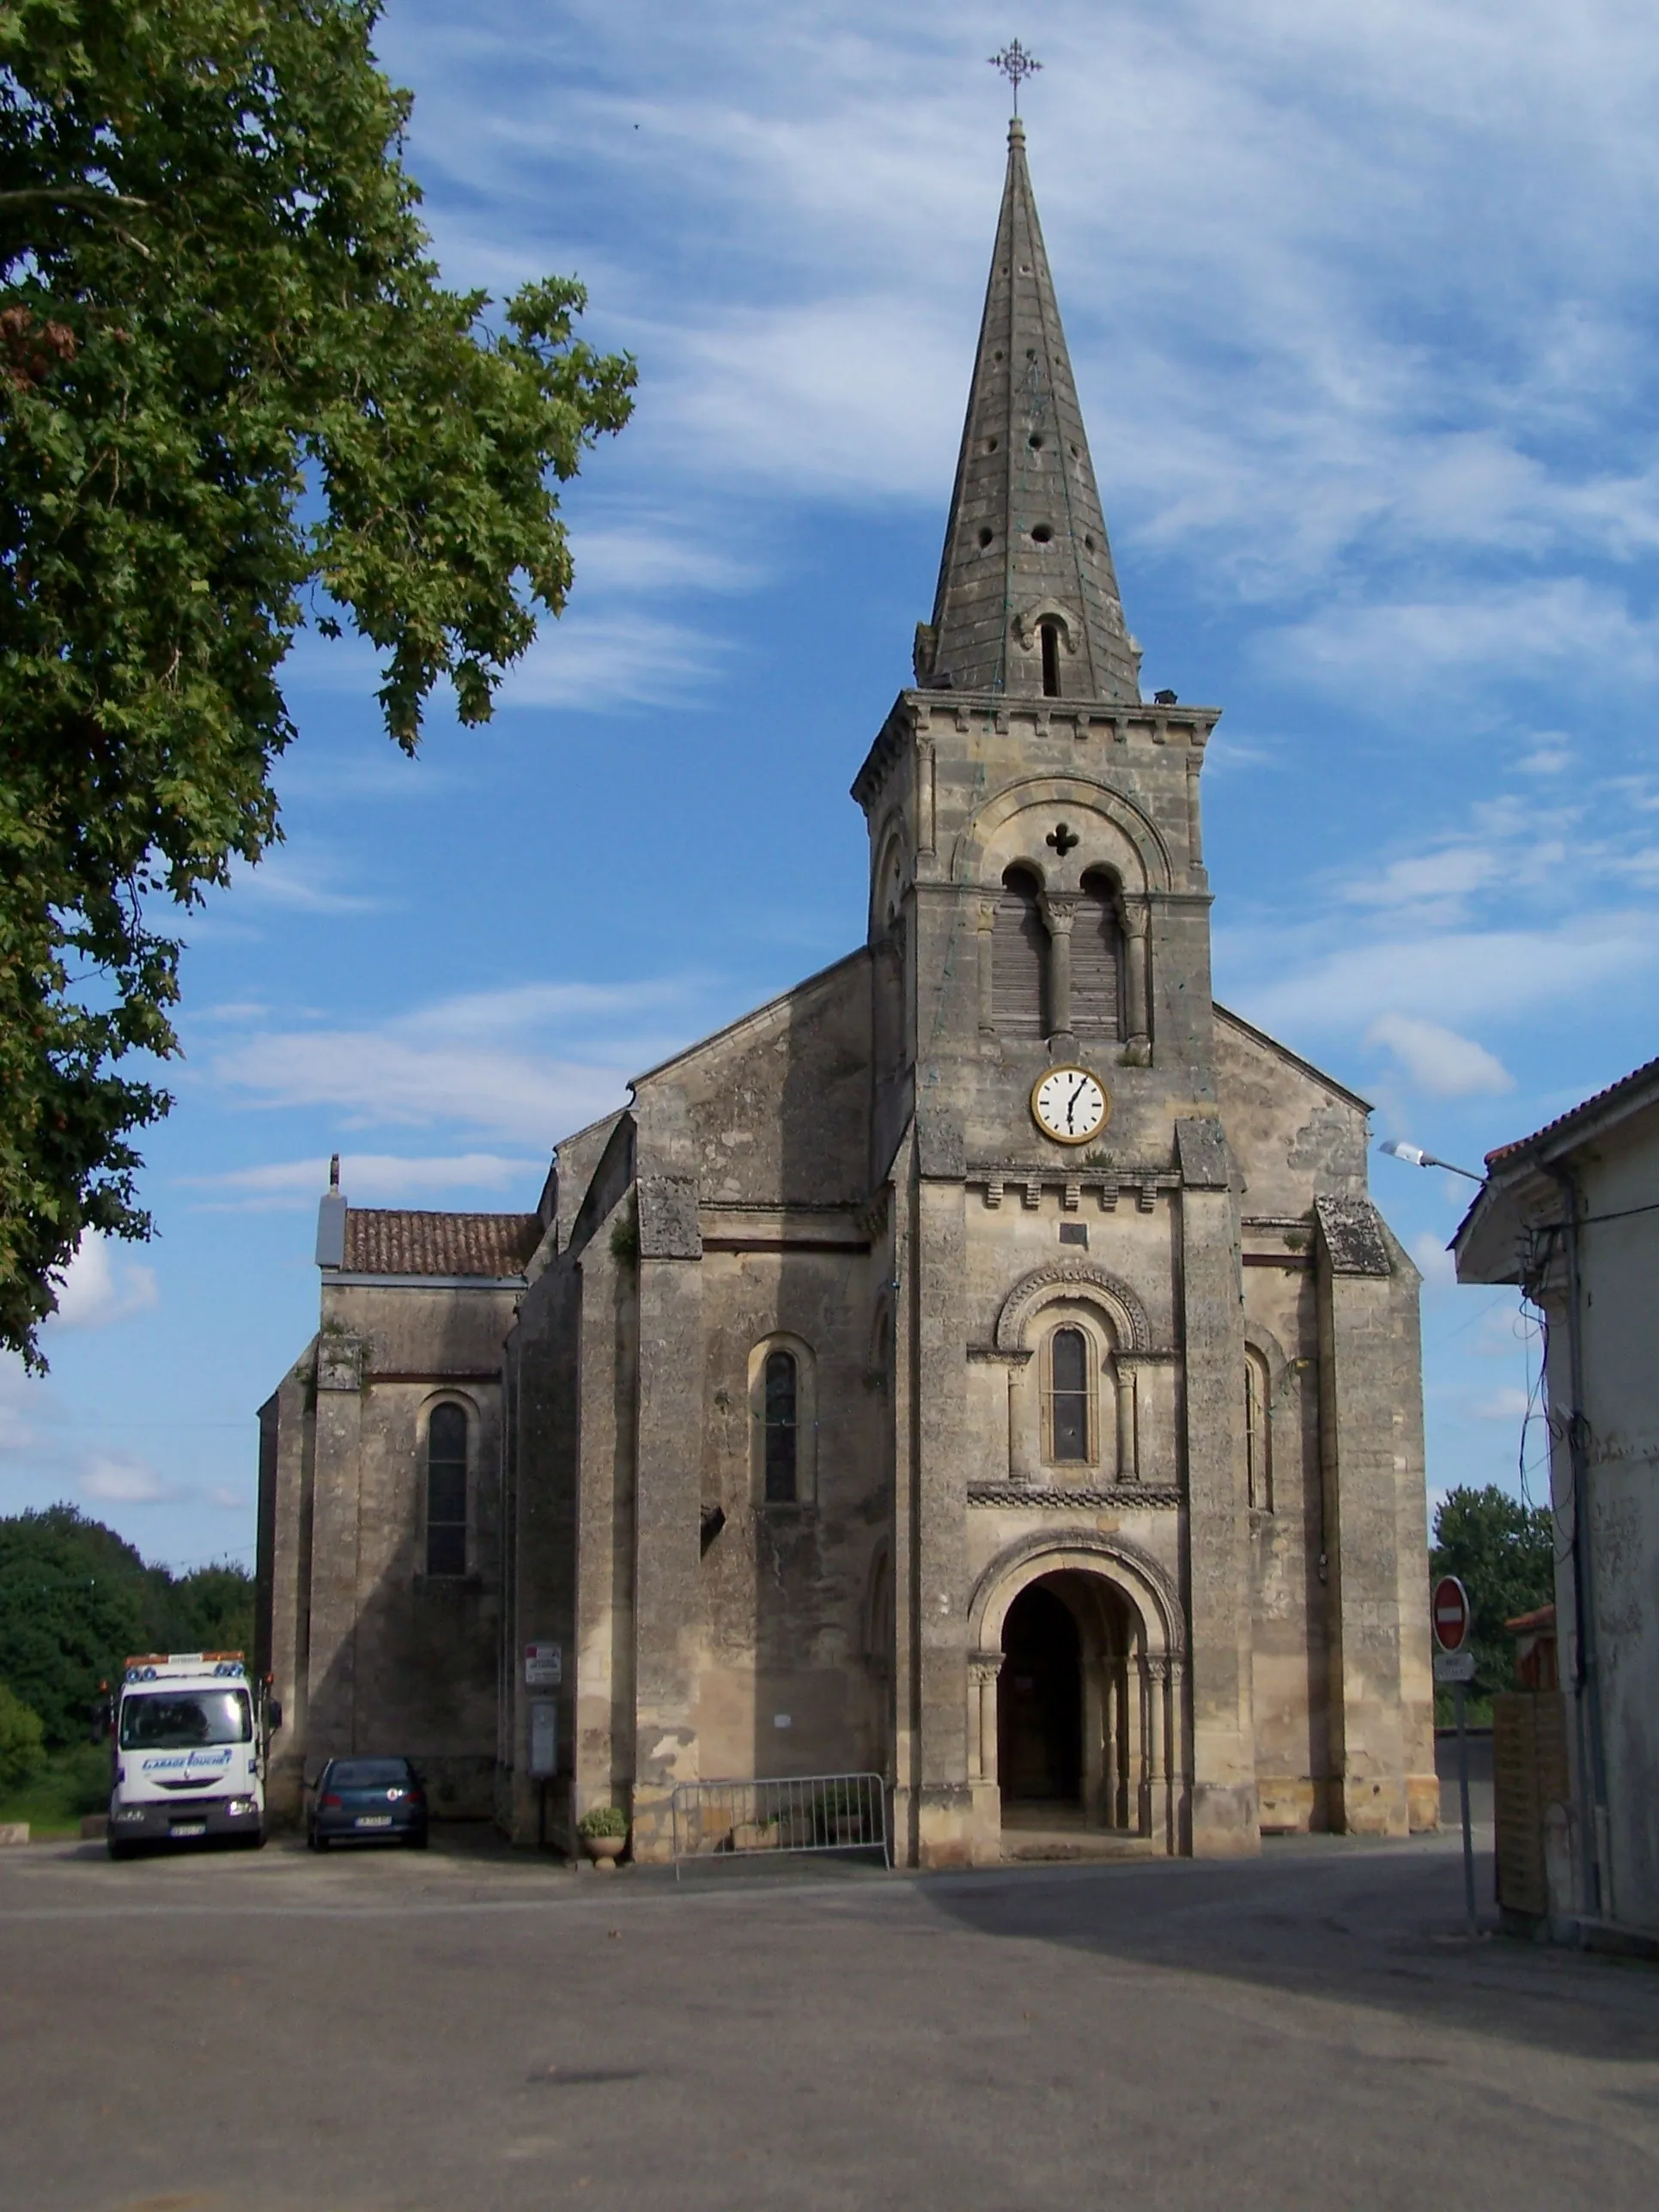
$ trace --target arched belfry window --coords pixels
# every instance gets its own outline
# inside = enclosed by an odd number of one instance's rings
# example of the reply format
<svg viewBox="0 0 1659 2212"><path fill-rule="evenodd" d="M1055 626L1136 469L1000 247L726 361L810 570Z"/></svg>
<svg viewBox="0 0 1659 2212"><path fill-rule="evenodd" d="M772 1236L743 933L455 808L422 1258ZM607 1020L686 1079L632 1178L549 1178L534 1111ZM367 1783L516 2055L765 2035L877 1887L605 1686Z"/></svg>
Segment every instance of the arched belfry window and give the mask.
<svg viewBox="0 0 1659 2212"><path fill-rule="evenodd" d="M999 1034L1010 1037L1045 1036L1043 1006L1047 935L1040 909L1040 885L1031 871L1017 865L1007 869L994 914L992 974L993 1024Z"/></svg>
<svg viewBox="0 0 1659 2212"><path fill-rule="evenodd" d="M430 1577L463 1577L467 1570L467 1498L468 1419L464 1407L447 1401L433 1407L428 1419L427 1438L426 1571Z"/></svg>
<svg viewBox="0 0 1659 2212"><path fill-rule="evenodd" d="M1060 625L1053 619L1045 619L1039 623L1038 629L1041 654L1042 687L1044 697L1057 697L1060 696Z"/></svg>
<svg viewBox="0 0 1659 2212"><path fill-rule="evenodd" d="M1093 1397L1090 1342L1083 1329L1076 1327L1063 1327L1055 1330L1048 1341L1048 1457L1055 1463L1086 1463L1093 1460Z"/></svg>
<svg viewBox="0 0 1659 2212"><path fill-rule="evenodd" d="M1249 1505L1252 1510L1273 1511L1273 1482L1269 1370L1265 1356L1253 1346L1247 1348L1245 1357L1245 1425Z"/></svg>
<svg viewBox="0 0 1659 2212"><path fill-rule="evenodd" d="M768 1353L763 1369L763 1492L766 1504L793 1504L798 1498L799 1463L799 1396L798 1361L791 1352L777 1347Z"/></svg>
<svg viewBox="0 0 1659 2212"><path fill-rule="evenodd" d="M1115 882L1105 873L1092 870L1084 877L1070 941L1072 1028L1081 1036L1115 1040L1121 1038L1123 943Z"/></svg>

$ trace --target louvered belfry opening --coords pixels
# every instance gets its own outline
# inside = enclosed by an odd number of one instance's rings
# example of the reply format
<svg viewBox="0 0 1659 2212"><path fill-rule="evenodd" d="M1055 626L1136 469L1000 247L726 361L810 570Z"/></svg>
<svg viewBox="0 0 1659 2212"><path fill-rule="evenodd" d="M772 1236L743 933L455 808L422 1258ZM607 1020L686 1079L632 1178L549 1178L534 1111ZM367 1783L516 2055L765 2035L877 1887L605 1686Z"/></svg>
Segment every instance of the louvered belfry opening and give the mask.
<svg viewBox="0 0 1659 2212"><path fill-rule="evenodd" d="M1008 1037L1040 1037L1044 1034L1044 980L1047 960L1047 933L1040 910L1040 886L1035 875L1024 866L1013 866L1004 873L1002 891L994 910L993 937L993 1018L998 1035Z"/></svg>
<svg viewBox="0 0 1659 2212"><path fill-rule="evenodd" d="M1115 883L1103 872L1091 872L1085 877L1071 938L1072 1020L1073 1029L1079 1037L1119 1041L1123 1036L1123 939Z"/></svg>

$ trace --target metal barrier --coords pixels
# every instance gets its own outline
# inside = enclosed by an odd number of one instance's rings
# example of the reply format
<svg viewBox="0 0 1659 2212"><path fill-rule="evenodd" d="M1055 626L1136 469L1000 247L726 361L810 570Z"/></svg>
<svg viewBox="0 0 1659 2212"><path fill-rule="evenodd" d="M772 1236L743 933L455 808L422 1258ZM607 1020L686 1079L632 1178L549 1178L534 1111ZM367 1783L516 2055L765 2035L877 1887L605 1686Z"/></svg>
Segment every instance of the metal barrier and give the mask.
<svg viewBox="0 0 1659 2212"><path fill-rule="evenodd" d="M673 1857L677 1881L683 1861L720 1856L881 1850L884 1866L891 1867L885 1780L873 1772L744 1780L718 1780L678 1784L672 1795Z"/></svg>

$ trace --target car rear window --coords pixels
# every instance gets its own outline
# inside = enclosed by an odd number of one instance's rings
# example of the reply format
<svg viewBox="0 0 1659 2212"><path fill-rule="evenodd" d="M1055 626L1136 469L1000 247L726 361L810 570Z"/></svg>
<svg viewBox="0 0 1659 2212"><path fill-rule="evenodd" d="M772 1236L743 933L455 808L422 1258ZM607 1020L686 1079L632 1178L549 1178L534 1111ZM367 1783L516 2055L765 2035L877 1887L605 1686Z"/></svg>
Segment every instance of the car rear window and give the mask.
<svg viewBox="0 0 1659 2212"><path fill-rule="evenodd" d="M402 1759L352 1759L336 1762L330 1770L327 1784L333 1789L383 1788L406 1784L412 1779L407 1762Z"/></svg>

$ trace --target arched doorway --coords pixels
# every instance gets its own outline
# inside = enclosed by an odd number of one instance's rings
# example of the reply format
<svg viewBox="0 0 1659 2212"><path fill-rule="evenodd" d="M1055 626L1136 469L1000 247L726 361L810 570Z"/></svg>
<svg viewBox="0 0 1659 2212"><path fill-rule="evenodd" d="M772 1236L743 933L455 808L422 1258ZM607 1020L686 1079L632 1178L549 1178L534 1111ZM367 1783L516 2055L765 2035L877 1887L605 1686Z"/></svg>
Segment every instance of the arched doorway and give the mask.
<svg viewBox="0 0 1659 2212"><path fill-rule="evenodd" d="M1003 1627L1004 1659L998 1682L998 1775L1006 1806L1048 1804L1081 1808L1083 1767L1083 1644L1076 1617L1063 1598L1045 1582L1036 1582L1020 1592L1009 1608Z"/></svg>
<svg viewBox="0 0 1659 2212"><path fill-rule="evenodd" d="M1116 1534L1069 1529L1019 1539L984 1568L969 1603L969 1774L991 1821L1013 1827L1075 1826L1146 1838L1172 1852L1186 1848L1188 1788L1182 1718L1184 1626L1177 1595L1164 1569Z"/></svg>

